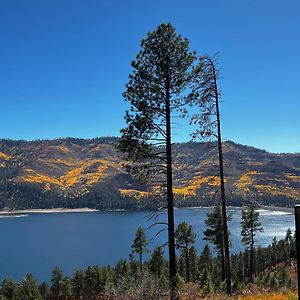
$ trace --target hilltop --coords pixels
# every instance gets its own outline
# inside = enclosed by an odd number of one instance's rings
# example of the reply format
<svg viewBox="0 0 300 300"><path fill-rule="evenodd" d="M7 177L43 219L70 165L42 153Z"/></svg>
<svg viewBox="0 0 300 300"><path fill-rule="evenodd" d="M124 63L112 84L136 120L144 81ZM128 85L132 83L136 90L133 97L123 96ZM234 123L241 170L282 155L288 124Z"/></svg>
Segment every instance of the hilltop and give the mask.
<svg viewBox="0 0 300 300"><path fill-rule="evenodd" d="M0 140L0 202L1 208L7 207L11 208L52 207L59 205L71 207L83 206L88 201L97 202L97 197L106 197L105 203L114 198L119 203L138 200L139 205L143 206L143 198L149 198L151 192L147 186L139 182L126 173L122 166L121 154L117 152L114 146L118 139L113 137L85 139L66 138L53 140L21 141ZM276 154L255 148L230 142L224 142L225 176L227 193L235 204L241 204L242 198L247 194L262 200L266 204L287 205L300 198L300 154ZM208 205L219 186L217 149L215 143L178 143L173 146L174 160L174 192L181 203L201 199Z"/></svg>

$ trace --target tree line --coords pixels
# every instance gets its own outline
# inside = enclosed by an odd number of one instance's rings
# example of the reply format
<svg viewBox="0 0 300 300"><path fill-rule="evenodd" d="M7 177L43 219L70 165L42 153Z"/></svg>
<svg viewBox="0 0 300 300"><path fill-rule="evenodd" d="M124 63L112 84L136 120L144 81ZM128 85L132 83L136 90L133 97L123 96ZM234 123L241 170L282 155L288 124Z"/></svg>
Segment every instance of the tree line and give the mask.
<svg viewBox="0 0 300 300"><path fill-rule="evenodd" d="M27 209L47 209L55 207L74 208L79 208L86 207L102 211L113 210L147 210L152 211L158 209L162 200L157 201L157 195L148 195L138 200L134 197L129 195L121 195L118 191L108 187L92 187L88 194L75 196L73 195L63 195L55 190L47 191L43 189L37 184L23 183L18 184L8 180L1 181L2 172L0 175L0 209L18 210ZM214 206L219 203L217 198L213 198L207 195L183 196L177 194L174 198L174 206L181 208L187 207ZM295 200L282 196L266 196L252 195L251 200L258 205L293 207L295 203ZM226 201L229 206L241 207L248 203L243 202L241 196L237 195L230 195Z"/></svg>

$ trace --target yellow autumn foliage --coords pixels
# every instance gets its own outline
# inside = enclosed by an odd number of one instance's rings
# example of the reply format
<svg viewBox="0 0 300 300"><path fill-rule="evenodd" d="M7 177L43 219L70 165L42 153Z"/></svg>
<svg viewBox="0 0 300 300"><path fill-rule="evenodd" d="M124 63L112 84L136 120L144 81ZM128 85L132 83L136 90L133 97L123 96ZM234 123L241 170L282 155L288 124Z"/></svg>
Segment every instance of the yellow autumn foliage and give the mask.
<svg viewBox="0 0 300 300"><path fill-rule="evenodd" d="M51 185L48 183L47 182L44 186L44 189L47 191L51 190Z"/></svg>
<svg viewBox="0 0 300 300"><path fill-rule="evenodd" d="M260 184L258 185L253 185L254 188L256 188L256 190L262 193L268 194L274 196L282 195L283 196L287 196L293 198L297 198L299 197L299 193L292 188L290 187L285 187L282 189L281 189L276 186L269 185L265 184Z"/></svg>
<svg viewBox="0 0 300 300"><path fill-rule="evenodd" d="M148 192L132 189L119 189L120 194L124 196L130 196L143 197L148 195L149 194Z"/></svg>
<svg viewBox="0 0 300 300"><path fill-rule="evenodd" d="M184 187L180 188L173 188L173 193L176 194L184 196L194 196L196 195L196 191L193 189L189 187Z"/></svg>
<svg viewBox="0 0 300 300"><path fill-rule="evenodd" d="M251 161L247 161L247 164L251 166L260 166L265 164L263 162Z"/></svg>
<svg viewBox="0 0 300 300"><path fill-rule="evenodd" d="M283 174L290 180L292 181L296 181L299 182L300 180L300 176L298 176L294 174L288 173Z"/></svg>
<svg viewBox="0 0 300 300"><path fill-rule="evenodd" d="M217 176L206 176L208 177L195 176L189 183L189 184L183 187L177 187L173 188L174 195L175 194L186 196L192 196L196 195L196 191L204 184L206 184L209 186L216 186L216 187L220 185L220 178Z"/></svg>
<svg viewBox="0 0 300 300"><path fill-rule="evenodd" d="M8 160L11 159L11 156L3 152L0 152L0 159Z"/></svg>
<svg viewBox="0 0 300 300"><path fill-rule="evenodd" d="M69 160L64 160L60 158L53 158L55 159L51 159L51 162L58 164L62 164L69 167L73 167L75 164L76 163Z"/></svg>
<svg viewBox="0 0 300 300"><path fill-rule="evenodd" d="M238 180L234 185L238 188L245 191L249 191L249 190L248 186L252 184L253 184L253 178L251 178L251 175L256 175L257 173L257 171L250 171L241 176Z"/></svg>
<svg viewBox="0 0 300 300"><path fill-rule="evenodd" d="M86 182L86 184L91 185L92 185L100 181L101 178L105 175L104 172L108 167L107 165L102 165L98 166L96 171L92 172L86 172L86 168L87 169L97 163L102 163L101 160L94 159L92 160L82 161L80 167L75 168L71 170L66 174L60 177L60 181L64 183L69 187L81 182Z"/></svg>
<svg viewBox="0 0 300 300"><path fill-rule="evenodd" d="M93 159L84 161L75 162L71 161L67 161L60 159L53 159L56 163L63 164L69 167L77 166L75 168L71 169L64 175L58 178L56 178L41 174L37 174L31 175L34 171L31 169L23 169L27 174L21 178L26 182L39 183L43 183L46 190L50 190L52 185L56 185L62 188L68 188L78 183L84 183L87 185L92 185L100 181L105 174L105 170L109 167L106 165L102 165L103 161L97 159ZM92 170L88 169L92 166Z"/></svg>
<svg viewBox="0 0 300 300"><path fill-rule="evenodd" d="M70 152L70 151L66 146L60 145L61 146L56 146L58 149L66 153Z"/></svg>
<svg viewBox="0 0 300 300"><path fill-rule="evenodd" d="M85 174L85 178L87 182L88 185L92 185L100 181L103 176L105 175L104 172L107 168L107 166L99 166L98 168L98 172L94 173Z"/></svg>
<svg viewBox="0 0 300 300"><path fill-rule="evenodd" d="M68 186L71 186L79 182L80 180L81 173L83 172L83 168L76 168L71 170L65 175L60 177L60 180Z"/></svg>
<svg viewBox="0 0 300 300"><path fill-rule="evenodd" d="M35 175L31 175L23 176L22 178L25 182L36 183L53 184L57 185L63 188L65 187L58 179L54 178L41 174L37 174Z"/></svg>

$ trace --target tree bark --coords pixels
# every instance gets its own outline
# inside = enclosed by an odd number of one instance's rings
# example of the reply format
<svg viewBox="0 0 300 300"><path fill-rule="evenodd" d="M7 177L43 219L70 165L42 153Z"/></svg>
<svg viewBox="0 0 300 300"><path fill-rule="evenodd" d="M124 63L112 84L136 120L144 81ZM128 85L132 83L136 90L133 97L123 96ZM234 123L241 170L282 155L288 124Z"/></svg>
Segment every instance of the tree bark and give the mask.
<svg viewBox="0 0 300 300"><path fill-rule="evenodd" d="M253 283L253 265L254 261L253 256L253 246L251 243L250 250L250 269L249 267L250 277L249 275L250 279L249 277L251 283Z"/></svg>
<svg viewBox="0 0 300 300"><path fill-rule="evenodd" d="M229 241L228 235L227 218L226 208L225 193L224 175L223 164L223 154L222 150L221 127L220 123L219 102L219 98L217 85L217 81L215 69L213 62L211 61L213 72L214 81L215 89L216 109L217 119L218 141L219 159L220 180L221 186L221 205L222 209L223 227L223 236L224 246L226 277L226 290L228 295L232 294L231 293L231 277L230 264Z"/></svg>
<svg viewBox="0 0 300 300"><path fill-rule="evenodd" d="M254 272L254 237L253 224L253 220L251 220L251 227L250 231L251 235L250 254L250 281L252 284L254 280L253 276Z"/></svg>
<svg viewBox="0 0 300 300"><path fill-rule="evenodd" d="M140 267L141 275L143 275L143 255L141 251L140 256Z"/></svg>
<svg viewBox="0 0 300 300"><path fill-rule="evenodd" d="M176 281L176 257L175 248L174 225L174 209L173 190L172 167L172 160L171 137L171 125L170 102L170 90L169 79L167 75L166 86L166 151L167 173L167 195L168 217L168 231L169 265L169 273L170 295L171 300L178 300Z"/></svg>
<svg viewBox="0 0 300 300"><path fill-rule="evenodd" d="M221 246L220 253L221 251L221 258L222 274L222 280L223 282L226 278L226 273L225 269L226 271L225 262L224 247L223 243Z"/></svg>
<svg viewBox="0 0 300 300"><path fill-rule="evenodd" d="M190 278L189 265L189 258L188 247L186 244L185 251L185 256L186 272L186 278L187 282L190 282Z"/></svg>

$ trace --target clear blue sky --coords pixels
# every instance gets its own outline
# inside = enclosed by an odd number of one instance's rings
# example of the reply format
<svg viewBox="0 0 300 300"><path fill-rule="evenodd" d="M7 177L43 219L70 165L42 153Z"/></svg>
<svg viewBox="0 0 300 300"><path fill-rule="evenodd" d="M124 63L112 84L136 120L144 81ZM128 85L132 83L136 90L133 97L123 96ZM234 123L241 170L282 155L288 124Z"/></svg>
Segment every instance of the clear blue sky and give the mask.
<svg viewBox="0 0 300 300"><path fill-rule="evenodd" d="M123 117L127 105L121 95L131 69L129 64L138 51L140 40L162 22L171 22L179 33L191 40L191 48L197 50L198 54L221 52L219 64L222 69L223 78L220 84L223 91L222 115L223 137L237 142L262 148L275 152L300 152L300 16L300 0L180 0L153 0L149 1L133 0L25 0L0 0L0 137L15 139L39 139L71 136L85 138L118 135L120 128L124 126ZM184 140L185 128L181 127L176 139Z"/></svg>

